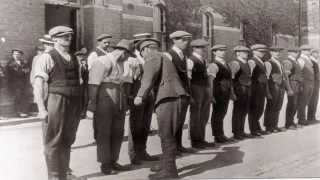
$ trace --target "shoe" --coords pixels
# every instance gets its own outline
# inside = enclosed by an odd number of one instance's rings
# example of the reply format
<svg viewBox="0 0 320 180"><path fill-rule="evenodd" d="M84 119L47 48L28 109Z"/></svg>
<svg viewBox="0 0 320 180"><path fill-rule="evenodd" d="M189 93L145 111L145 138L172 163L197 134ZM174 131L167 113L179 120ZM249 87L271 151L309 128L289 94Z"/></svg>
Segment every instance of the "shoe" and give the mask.
<svg viewBox="0 0 320 180"><path fill-rule="evenodd" d="M192 148L199 149L205 149L207 147L206 144L197 142L198 143L190 143L192 144Z"/></svg>
<svg viewBox="0 0 320 180"><path fill-rule="evenodd" d="M159 157L155 156L152 156L145 152L146 153L142 153L144 154L140 156L140 159L143 161L159 161Z"/></svg>
<svg viewBox="0 0 320 180"><path fill-rule="evenodd" d="M295 124L293 125L297 128L303 128L303 126L299 124Z"/></svg>
<svg viewBox="0 0 320 180"><path fill-rule="evenodd" d="M149 175L149 179L152 180L162 180L175 179L179 177L177 173L172 173L164 171L160 171L154 174Z"/></svg>
<svg viewBox="0 0 320 180"><path fill-rule="evenodd" d="M150 168L150 171L154 172L158 172L161 171L162 167L158 164L155 165Z"/></svg>
<svg viewBox="0 0 320 180"><path fill-rule="evenodd" d="M251 134L244 133L243 132L240 136L245 139L246 138L252 138Z"/></svg>
<svg viewBox="0 0 320 180"><path fill-rule="evenodd" d="M197 151L194 149L190 148L186 148L182 146L181 146L177 148L177 152L178 151L182 153L194 153Z"/></svg>
<svg viewBox="0 0 320 180"><path fill-rule="evenodd" d="M285 130L285 129L277 127L274 129L278 132L284 132Z"/></svg>
<svg viewBox="0 0 320 180"><path fill-rule="evenodd" d="M262 135L266 135L270 134L270 131L266 130L267 131L261 131L257 132L260 133Z"/></svg>
<svg viewBox="0 0 320 180"><path fill-rule="evenodd" d="M297 126L296 125L292 125L285 128L288 130L296 130L297 128Z"/></svg>
<svg viewBox="0 0 320 180"><path fill-rule="evenodd" d="M309 120L307 121L309 125L316 124L320 123L320 120L312 119L314 120Z"/></svg>
<svg viewBox="0 0 320 180"><path fill-rule="evenodd" d="M114 171L111 167L110 165L102 164L100 167L101 173L103 173L105 175L110 175L117 174L117 171Z"/></svg>
<svg viewBox="0 0 320 180"><path fill-rule="evenodd" d="M216 147L216 144L214 142L210 143L206 141L201 142L207 147Z"/></svg>
<svg viewBox="0 0 320 180"><path fill-rule="evenodd" d="M308 124L308 122L306 121L300 121L297 123L303 126L307 126Z"/></svg>
<svg viewBox="0 0 320 180"><path fill-rule="evenodd" d="M134 165L141 165L142 163L142 162L139 158L135 157L136 158L131 159L131 164Z"/></svg>
<svg viewBox="0 0 320 180"><path fill-rule="evenodd" d="M126 166L118 164L119 163L115 163L112 165L112 169L118 171L127 171L131 169L130 166Z"/></svg>
<svg viewBox="0 0 320 180"><path fill-rule="evenodd" d="M219 136L215 138L215 141L218 143L226 143L232 141L230 139L223 135L224 136Z"/></svg>
<svg viewBox="0 0 320 180"><path fill-rule="evenodd" d="M66 180L77 180L78 179L75 175L71 174L67 174Z"/></svg>
<svg viewBox="0 0 320 180"><path fill-rule="evenodd" d="M244 140L244 137L240 135L234 135L233 138L237 140Z"/></svg>
<svg viewBox="0 0 320 180"><path fill-rule="evenodd" d="M261 134L257 132L254 132L250 134L254 137L260 137L261 135Z"/></svg>

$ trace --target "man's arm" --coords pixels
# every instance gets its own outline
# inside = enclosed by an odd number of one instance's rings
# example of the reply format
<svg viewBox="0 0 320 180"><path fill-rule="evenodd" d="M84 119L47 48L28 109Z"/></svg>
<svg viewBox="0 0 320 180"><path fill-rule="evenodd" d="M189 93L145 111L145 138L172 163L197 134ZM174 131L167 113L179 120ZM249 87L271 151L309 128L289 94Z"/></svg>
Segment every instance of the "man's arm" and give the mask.
<svg viewBox="0 0 320 180"><path fill-rule="evenodd" d="M215 92L214 83L214 79L215 79L217 74L219 71L219 70L218 66L214 63L210 63L207 68L208 76L209 85L210 99L211 102L215 103L215 98L214 96Z"/></svg>
<svg viewBox="0 0 320 180"><path fill-rule="evenodd" d="M39 117L45 119L47 115L47 110L45 104L46 97L45 96L45 91L44 84L46 83L44 79L42 77L38 76L34 79L34 88L33 92L36 103L38 107L39 113Z"/></svg>

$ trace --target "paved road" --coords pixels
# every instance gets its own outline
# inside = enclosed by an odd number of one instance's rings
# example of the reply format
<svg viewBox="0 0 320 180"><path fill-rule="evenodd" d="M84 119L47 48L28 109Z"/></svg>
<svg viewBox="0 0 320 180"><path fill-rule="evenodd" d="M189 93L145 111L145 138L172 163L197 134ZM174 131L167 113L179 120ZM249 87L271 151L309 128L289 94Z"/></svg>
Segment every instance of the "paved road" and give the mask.
<svg viewBox="0 0 320 180"><path fill-rule="evenodd" d="M232 144L222 145L218 148L201 151L196 154L188 155L182 157L177 160L180 178L188 179L229 178L271 178L276 177L280 178L285 177L320 177L320 124L309 126L295 131L291 130L286 132L269 135L259 139L249 139ZM1 146L0 163L0 180L46 180L46 170L43 156L43 152L40 123L30 123L14 126L4 126L0 127L0 142ZM99 165L96 161L96 148L93 142L91 120L82 120L79 127L77 138L72 150L71 167L74 171L75 175L82 177L82 179L99 180L112 180L116 179L127 180L135 180L146 179L150 173L149 168L152 164L148 164L134 168L134 170L111 176L105 176L99 172ZM148 142L148 151L152 154L161 154L159 138L155 135L151 135ZM122 146L120 159L120 163L125 164L129 163L127 152L127 141L125 140ZM226 135L231 136L231 128L230 111L225 124ZM183 142L185 146L191 146L188 137L188 132L185 128ZM207 141L213 141L210 128L210 124L207 125ZM282 112L281 117L280 126L284 124ZM156 127L156 122L153 120L153 127Z"/></svg>

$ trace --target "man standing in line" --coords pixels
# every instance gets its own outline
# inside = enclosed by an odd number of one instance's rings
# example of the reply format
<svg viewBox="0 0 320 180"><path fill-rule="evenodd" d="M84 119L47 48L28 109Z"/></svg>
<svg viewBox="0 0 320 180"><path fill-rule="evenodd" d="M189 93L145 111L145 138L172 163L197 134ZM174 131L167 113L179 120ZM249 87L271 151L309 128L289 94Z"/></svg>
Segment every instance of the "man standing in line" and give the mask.
<svg viewBox="0 0 320 180"><path fill-rule="evenodd" d="M159 130L159 134L161 141L161 148L163 153L160 164L159 172L149 176L152 179L163 179L176 178L178 177L178 173L175 161L176 157L177 146L181 146L181 142L180 139L181 133L178 133L181 129L184 122L185 114L190 96L190 86L187 71L187 63L183 52L188 46L191 36L191 34L184 31L177 31L170 34L170 39L174 40L174 48L175 50L171 49L168 54L156 54L148 58L144 67L144 72L141 83L142 83L134 102L135 105L141 105L148 95L154 86L158 86L156 92L155 110L157 115Z"/></svg>
<svg viewBox="0 0 320 180"><path fill-rule="evenodd" d="M266 61L265 64L269 63L272 68L272 69L269 80L268 81L271 95L271 99L267 99L267 102L264 117L264 125L266 129L266 132L270 133L283 131L282 129L278 127L278 123L279 119L280 111L282 107L285 90L287 90L287 92L288 96L292 96L293 94L292 90L289 84L288 79L285 73L284 74L284 69L281 61L280 60L280 52L283 48L272 46L274 47L270 47L270 52L271 56L270 60Z"/></svg>
<svg viewBox="0 0 320 180"><path fill-rule="evenodd" d="M43 123L45 154L45 159L47 164L49 180L67 180L71 179L70 168L69 169L71 145L74 143L80 118L80 97L82 96L80 87L79 66L78 62L75 57L68 52L71 42L73 31L71 28L64 26L57 26L49 30L49 34L52 38L54 42L54 48L50 51L42 55L41 57L35 66L35 71L34 92L39 111L39 116L44 119ZM45 83L48 83L48 91L49 93L47 103L45 103L44 88Z"/></svg>
<svg viewBox="0 0 320 180"><path fill-rule="evenodd" d="M301 125L294 124L294 118L297 111L298 99L298 94L299 94L301 90L302 80L301 68L297 61L299 54L299 48L290 48L286 50L288 51L288 57L283 63L284 70L289 80L290 86L292 89L293 93L291 96L287 96L288 102L287 100L286 115L285 128L288 129L295 129Z"/></svg>
<svg viewBox="0 0 320 180"><path fill-rule="evenodd" d="M320 122L316 118L317 109L319 96L320 75L319 68L319 51L315 49L314 48L311 52L311 54L310 58L312 63L313 63L314 77L314 87L313 91L312 96L308 105L308 115L307 119L309 124L316 123Z"/></svg>
<svg viewBox="0 0 320 180"><path fill-rule="evenodd" d="M232 131L234 135L234 139L241 140L250 136L244 132L244 128L245 124L245 120L249 110L249 106L251 93L251 85L252 83L251 78L252 70L248 63L248 57L250 49L244 46L237 46L233 49L236 55L236 60L232 61L229 65L232 72L232 76L235 93L236 97L237 97L233 104L232 121Z"/></svg>
<svg viewBox="0 0 320 180"><path fill-rule="evenodd" d="M192 54L189 58L192 60L194 65L192 71L191 88L191 92L193 101L190 105L190 126L189 130L190 132L191 144L193 148L202 149L209 147L213 147L214 145L213 143L209 143L205 140L205 136L206 126L209 118L210 112L210 106L211 102L209 80L207 70L207 61L204 56L207 48L209 44L208 42L202 39L195 39L190 44L193 50Z"/></svg>
<svg viewBox="0 0 320 180"><path fill-rule="evenodd" d="M265 97L271 98L270 97L268 93L268 88L267 84L268 80L267 73L267 68L264 63L263 59L268 49L266 45L260 44L256 44L251 46L251 49L253 53L253 57L248 62L250 66L254 68L252 72L252 79L251 94L249 110L249 126L251 134L251 135L256 136L261 136L263 132L262 131L259 121L264 111Z"/></svg>
<svg viewBox="0 0 320 180"><path fill-rule="evenodd" d="M298 57L298 62L300 66L302 69L302 79L303 77L302 89L300 92L298 99L298 123L301 125L308 125L308 123L306 117L306 109L312 97L315 82L315 74L313 64L311 58L310 60L310 55L311 47L307 45L303 45L300 47L301 53L301 54L299 58Z"/></svg>

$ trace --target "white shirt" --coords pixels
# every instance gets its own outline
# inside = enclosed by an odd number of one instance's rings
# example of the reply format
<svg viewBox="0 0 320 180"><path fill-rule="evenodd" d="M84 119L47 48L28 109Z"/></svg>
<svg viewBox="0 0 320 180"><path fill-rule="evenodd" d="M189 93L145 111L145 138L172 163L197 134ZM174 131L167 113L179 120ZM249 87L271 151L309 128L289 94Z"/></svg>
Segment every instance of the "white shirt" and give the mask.
<svg viewBox="0 0 320 180"><path fill-rule="evenodd" d="M204 61L202 56L199 54L195 52L194 52L191 54L203 62Z"/></svg>
<svg viewBox="0 0 320 180"><path fill-rule="evenodd" d="M94 62L94 61L98 60L98 56L96 52L94 50L93 52L89 54L87 61L88 65L88 69L91 69L92 65ZM107 52L101 48L99 47L96 48L100 50L105 54L108 54L108 52Z"/></svg>
<svg viewBox="0 0 320 180"><path fill-rule="evenodd" d="M307 55L303 54L301 54L297 61L298 61L299 65L300 65L301 69L304 68L305 62L305 60L309 60L309 57Z"/></svg>
<svg viewBox="0 0 320 180"><path fill-rule="evenodd" d="M225 60L219 57L215 57L215 60L226 66L226 64Z"/></svg>
<svg viewBox="0 0 320 180"><path fill-rule="evenodd" d="M172 46L172 50L176 52L181 59L185 58L184 57L183 51L179 48L174 45Z"/></svg>

